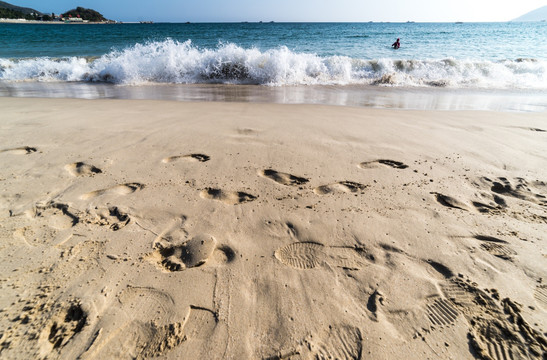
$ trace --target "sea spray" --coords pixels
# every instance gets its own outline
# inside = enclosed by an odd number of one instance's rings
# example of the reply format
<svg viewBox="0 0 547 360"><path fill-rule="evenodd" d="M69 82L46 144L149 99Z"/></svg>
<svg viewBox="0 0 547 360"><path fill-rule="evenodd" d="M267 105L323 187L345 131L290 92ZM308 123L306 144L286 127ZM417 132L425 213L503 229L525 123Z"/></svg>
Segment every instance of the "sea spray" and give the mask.
<svg viewBox="0 0 547 360"><path fill-rule="evenodd" d="M188 41L167 40L138 43L120 50L114 50L100 57L90 58L77 57L55 58L44 57L25 59L0 59L0 80L7 81L105 82L124 85L151 83L174 83L251 84L277 86L296 85L352 85L356 84L384 86L473 88L494 89L547 89L547 61L531 59L502 60L498 61L447 59L399 59L393 58L365 59L342 56L319 56L313 53L295 52L283 46L262 51L254 47L244 48L233 43L219 43L215 48L201 48Z"/></svg>

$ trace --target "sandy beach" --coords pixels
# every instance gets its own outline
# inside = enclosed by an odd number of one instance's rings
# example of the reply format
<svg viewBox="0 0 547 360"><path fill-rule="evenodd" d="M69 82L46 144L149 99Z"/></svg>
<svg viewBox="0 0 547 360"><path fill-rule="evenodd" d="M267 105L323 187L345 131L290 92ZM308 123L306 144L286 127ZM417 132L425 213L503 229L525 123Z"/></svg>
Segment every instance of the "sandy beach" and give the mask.
<svg viewBox="0 0 547 360"><path fill-rule="evenodd" d="M547 351L547 114L479 111L415 111L315 105L127 100L30 99L1 97L0 102L0 240L0 355L5 359L313 359L544 359Z"/></svg>

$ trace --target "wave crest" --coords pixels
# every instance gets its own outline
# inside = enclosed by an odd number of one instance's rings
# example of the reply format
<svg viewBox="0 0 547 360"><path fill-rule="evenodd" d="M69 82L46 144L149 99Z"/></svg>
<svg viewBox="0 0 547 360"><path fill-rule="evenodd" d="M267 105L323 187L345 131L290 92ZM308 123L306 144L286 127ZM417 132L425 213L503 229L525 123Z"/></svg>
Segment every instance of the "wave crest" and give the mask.
<svg viewBox="0 0 547 360"><path fill-rule="evenodd" d="M84 58L74 57L57 59L41 58L12 60L0 58L0 81L67 81L106 82L119 84L166 83L201 83L256 84L279 86L288 85L338 85L361 84L385 86L437 86L483 88L530 88L547 89L547 62L542 60L526 59L507 60L498 62L446 59L432 60L419 60L382 59L368 60L337 56L322 57L314 54L294 52L285 47L261 51L255 48L245 49L232 43L222 44L213 49L201 49L193 45L190 40L183 42L168 39L163 41L139 43L122 50L116 50L97 58Z"/></svg>

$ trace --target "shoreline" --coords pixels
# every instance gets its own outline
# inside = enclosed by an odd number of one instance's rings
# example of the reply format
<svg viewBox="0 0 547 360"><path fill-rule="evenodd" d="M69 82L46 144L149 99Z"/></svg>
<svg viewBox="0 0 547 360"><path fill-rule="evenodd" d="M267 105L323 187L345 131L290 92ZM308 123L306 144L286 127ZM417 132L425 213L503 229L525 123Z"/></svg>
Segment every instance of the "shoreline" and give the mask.
<svg viewBox="0 0 547 360"><path fill-rule="evenodd" d="M101 99L97 100L0 97L3 118L1 131L0 264L1 281L0 316L2 355L12 359L46 358L118 359L146 357L212 359L284 358L293 360L324 357L390 359L456 358L469 360L504 348L515 358L540 359L545 352L547 315L545 272L547 220L547 126L544 113L520 113L481 111L431 111L380 109L347 106Z"/></svg>
<svg viewBox="0 0 547 360"><path fill-rule="evenodd" d="M327 85L277 86L209 84L164 84L118 85L101 83L55 82L0 82L0 97L107 99L190 101L213 101L288 104L307 104L349 106L372 108L411 110L443 110L452 111L469 110L521 112L547 112L547 90L514 90L447 88L394 87L347 85L343 86Z"/></svg>

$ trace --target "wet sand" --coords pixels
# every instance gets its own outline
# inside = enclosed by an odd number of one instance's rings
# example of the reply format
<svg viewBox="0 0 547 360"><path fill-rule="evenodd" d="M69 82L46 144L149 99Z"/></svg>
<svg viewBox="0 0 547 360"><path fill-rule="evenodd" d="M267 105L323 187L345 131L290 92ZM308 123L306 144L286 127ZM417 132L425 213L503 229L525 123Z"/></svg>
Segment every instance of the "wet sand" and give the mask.
<svg viewBox="0 0 547 360"><path fill-rule="evenodd" d="M504 90L433 87L389 87L365 85L325 86L271 86L208 84L156 84L134 85L117 85L105 83L11 82L0 82L0 97L34 97L96 99L112 99L231 102L289 104L309 104L409 110L448 110L453 111L464 110L526 112L547 112L547 92L542 90Z"/></svg>

